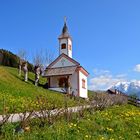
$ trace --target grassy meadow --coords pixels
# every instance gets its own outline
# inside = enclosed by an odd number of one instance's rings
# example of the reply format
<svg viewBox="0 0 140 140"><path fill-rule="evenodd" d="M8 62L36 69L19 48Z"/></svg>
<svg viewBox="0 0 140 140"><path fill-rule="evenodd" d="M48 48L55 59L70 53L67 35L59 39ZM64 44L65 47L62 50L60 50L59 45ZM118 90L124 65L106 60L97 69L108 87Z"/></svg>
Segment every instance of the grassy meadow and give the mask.
<svg viewBox="0 0 140 140"><path fill-rule="evenodd" d="M139 140L140 138L140 108L130 105L124 105L120 106L116 106L110 107L102 111L97 111L95 112L91 110L89 111L84 111L82 115L82 117L79 113L73 114L72 113L71 120L67 121L63 118L59 119L51 125L45 125L44 127L40 127L39 122L34 120L29 126L29 130L23 133L17 134L13 134L13 128L18 124L10 124L5 127L4 127L3 131L8 132L6 133L5 134L5 139L10 140L11 136L15 140L21 139L22 140ZM3 139L3 137L0 138Z"/></svg>
<svg viewBox="0 0 140 140"><path fill-rule="evenodd" d="M0 66L0 110L1 114L3 110L3 107L11 113L16 112L21 112L25 109L33 109L31 108L37 109L35 104L36 98L42 96L46 97L49 104L53 104L55 109L56 106L57 108L65 106L64 105L64 95L56 92L45 89L41 86L44 85L46 82L46 78L44 78L40 77L40 86L36 87L34 84L34 74L30 72L29 73L29 78L28 82L24 82L23 79L24 79L23 75L23 73L21 77L18 76L18 69L9 67ZM68 106L74 106L78 104L80 102L78 102L73 99L68 98L67 101ZM81 100L82 103L85 101Z"/></svg>
<svg viewBox="0 0 140 140"><path fill-rule="evenodd" d="M94 100L98 100L98 103L102 103L98 109L94 107L90 109L81 110L76 113L68 112L54 116L38 117L34 119L29 118L16 123L0 123L0 140L140 140L140 108L132 105L127 104L127 102L124 102L122 97L112 96L104 93L102 94L95 94L98 96L94 96L93 92L89 91L89 95L90 99L89 102L82 99L76 99L71 98L59 93L45 89L41 86L45 84L46 80L45 78L40 78L40 86L38 87L34 86L34 74L29 72L29 82L23 82L23 76L19 77L18 74L18 70L14 68L0 66L0 113L4 114L27 111L38 110L40 106L42 110L66 107L66 110L70 106L84 105L85 104L90 103ZM105 103L109 101L109 105ZM17 131L16 133L17 128L21 128ZM114 104L111 102L114 101Z"/></svg>

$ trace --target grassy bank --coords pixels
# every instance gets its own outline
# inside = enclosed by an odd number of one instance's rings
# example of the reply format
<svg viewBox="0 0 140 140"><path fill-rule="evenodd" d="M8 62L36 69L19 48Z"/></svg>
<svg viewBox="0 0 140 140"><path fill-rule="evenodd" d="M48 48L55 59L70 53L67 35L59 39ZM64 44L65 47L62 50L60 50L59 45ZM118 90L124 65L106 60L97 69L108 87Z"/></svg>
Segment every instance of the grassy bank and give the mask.
<svg viewBox="0 0 140 140"><path fill-rule="evenodd" d="M19 77L18 75L18 71L16 68L6 67L0 66L0 112L2 113L3 108L6 108L7 111L8 109L10 113L17 112L21 112L25 109L28 108L29 110L29 106L34 106L34 102L38 96L43 96L47 98L48 103L53 104L58 107L63 107L64 105L64 95L56 92L45 89L41 86L44 85L46 83L46 79L44 78L40 78L40 86L38 87L34 86L34 74L30 72L29 73L29 78L28 82L24 82L23 79L24 79L23 76ZM73 99L67 98L68 107L69 106L74 106L78 104L78 102ZM83 102L85 101L80 100Z"/></svg>
<svg viewBox="0 0 140 140"><path fill-rule="evenodd" d="M88 139L95 140L136 140L140 139L140 108L135 107L131 105L123 105L121 106L116 106L110 107L102 111L91 112L91 110L89 111L85 111L81 117L78 112L78 114L73 114L72 120L68 121L67 121L63 118L57 120L54 124L42 127L38 124L39 123L34 121L30 124L29 131L27 132L22 133L18 134L13 134L13 129L15 126L14 124L10 124L5 127L3 131L5 131L5 139L9 139L13 137L14 140L19 139L26 140L28 139L35 140L84 140Z"/></svg>

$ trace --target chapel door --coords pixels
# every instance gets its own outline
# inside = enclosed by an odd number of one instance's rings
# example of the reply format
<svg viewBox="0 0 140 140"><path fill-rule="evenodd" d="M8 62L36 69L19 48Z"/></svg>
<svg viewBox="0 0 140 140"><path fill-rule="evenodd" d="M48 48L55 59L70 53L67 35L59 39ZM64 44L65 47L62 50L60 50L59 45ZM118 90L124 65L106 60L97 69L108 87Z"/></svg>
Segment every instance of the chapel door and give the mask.
<svg viewBox="0 0 140 140"><path fill-rule="evenodd" d="M60 77L62 78L59 78L59 87L63 87L63 88L67 87L68 83L68 78L64 77Z"/></svg>

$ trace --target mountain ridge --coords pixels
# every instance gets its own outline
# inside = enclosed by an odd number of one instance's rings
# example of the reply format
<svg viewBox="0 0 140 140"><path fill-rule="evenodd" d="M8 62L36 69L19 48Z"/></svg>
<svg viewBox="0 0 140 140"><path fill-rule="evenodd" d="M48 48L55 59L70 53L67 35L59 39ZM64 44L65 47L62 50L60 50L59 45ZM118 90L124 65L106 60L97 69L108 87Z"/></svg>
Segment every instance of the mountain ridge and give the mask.
<svg viewBox="0 0 140 140"><path fill-rule="evenodd" d="M110 88L112 89L116 89L128 95L135 95L139 97L140 99L140 81L134 81L132 82L119 82L115 85Z"/></svg>

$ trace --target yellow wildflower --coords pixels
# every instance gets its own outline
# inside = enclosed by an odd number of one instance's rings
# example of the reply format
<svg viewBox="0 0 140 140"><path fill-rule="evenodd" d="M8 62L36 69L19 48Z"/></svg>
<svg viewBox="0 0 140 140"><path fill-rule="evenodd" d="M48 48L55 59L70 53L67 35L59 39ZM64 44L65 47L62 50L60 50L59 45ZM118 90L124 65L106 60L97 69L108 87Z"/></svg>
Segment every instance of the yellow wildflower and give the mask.
<svg viewBox="0 0 140 140"><path fill-rule="evenodd" d="M115 131L111 128L107 128L108 131L112 132Z"/></svg>
<svg viewBox="0 0 140 140"><path fill-rule="evenodd" d="M101 140L104 140L105 138L103 136L99 139Z"/></svg>
<svg viewBox="0 0 140 140"><path fill-rule="evenodd" d="M75 128L77 125L78 124L74 124Z"/></svg>
<svg viewBox="0 0 140 140"><path fill-rule="evenodd" d="M70 124L73 125L73 123Z"/></svg>

